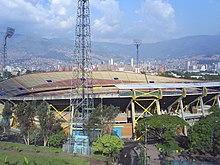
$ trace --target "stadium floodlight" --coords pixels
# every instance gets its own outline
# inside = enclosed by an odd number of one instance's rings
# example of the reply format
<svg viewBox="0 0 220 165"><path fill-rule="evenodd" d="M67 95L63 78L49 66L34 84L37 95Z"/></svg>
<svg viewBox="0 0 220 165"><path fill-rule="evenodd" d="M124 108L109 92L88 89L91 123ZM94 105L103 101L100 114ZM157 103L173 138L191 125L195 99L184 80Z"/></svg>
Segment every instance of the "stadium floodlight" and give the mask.
<svg viewBox="0 0 220 165"><path fill-rule="evenodd" d="M136 63L138 64L136 64L137 66L135 67L139 68L139 46L141 45L142 41L137 39L136 38L133 42L136 47L137 55L137 59Z"/></svg>
<svg viewBox="0 0 220 165"><path fill-rule="evenodd" d="M15 31L16 30L10 27L7 27L6 35L5 36L9 38L11 38L13 35Z"/></svg>
<svg viewBox="0 0 220 165"><path fill-rule="evenodd" d="M7 38L10 38L14 35L15 29L10 27L7 27L6 34L5 32L3 43L4 41L3 45L3 49L2 60L2 69L3 79L4 77L4 70L6 66L7 56Z"/></svg>

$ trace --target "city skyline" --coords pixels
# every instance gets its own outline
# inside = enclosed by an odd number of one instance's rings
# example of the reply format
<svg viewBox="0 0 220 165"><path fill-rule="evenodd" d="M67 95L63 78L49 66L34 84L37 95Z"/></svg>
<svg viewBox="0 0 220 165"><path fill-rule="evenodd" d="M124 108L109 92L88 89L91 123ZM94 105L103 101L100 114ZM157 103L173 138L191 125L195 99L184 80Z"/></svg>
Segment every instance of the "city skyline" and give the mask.
<svg viewBox="0 0 220 165"><path fill-rule="evenodd" d="M90 0L91 21L92 41L99 41L123 43L129 43L136 38L140 39L146 43L156 42L185 36L198 35L213 35L220 34L220 22L218 21L220 18L220 1L216 0L195 0L193 1L187 0L182 1L170 0L102 0ZM19 0L15 1L11 0L4 0L0 2L0 19L1 23L0 27L0 31L4 32L6 27L10 26L16 29L16 33L31 36L38 36L46 38L66 38L64 37L74 38L75 24L77 4L77 0Z"/></svg>

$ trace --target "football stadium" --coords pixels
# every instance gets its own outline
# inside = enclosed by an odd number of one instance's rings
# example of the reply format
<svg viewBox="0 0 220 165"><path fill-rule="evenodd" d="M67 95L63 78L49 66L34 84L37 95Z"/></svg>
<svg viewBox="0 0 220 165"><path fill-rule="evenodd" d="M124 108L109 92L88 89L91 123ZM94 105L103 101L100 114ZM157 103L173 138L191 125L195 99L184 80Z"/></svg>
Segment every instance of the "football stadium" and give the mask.
<svg viewBox="0 0 220 165"><path fill-rule="evenodd" d="M154 75L129 72L101 71L93 71L92 76L92 86L88 87L93 91L94 105L96 108L99 104L106 105L113 105L119 107L121 112L115 119L114 122L113 129L119 137L126 138L132 138L135 133L135 125L140 119L149 115L158 114L162 114L177 115L192 123L201 117L206 115L209 113L208 109L213 105L217 104L220 106L219 100L220 90L220 82L205 82L165 77ZM45 101L50 104L50 109L56 113L56 116L63 120L63 127L68 129L71 117L72 101L81 97L80 92L81 88L75 88L73 85L77 80L73 78L73 73L70 71L64 71L60 72L47 72L27 74L0 81L1 92L0 90L0 99L3 105L5 101L9 101L15 105L23 101Z"/></svg>

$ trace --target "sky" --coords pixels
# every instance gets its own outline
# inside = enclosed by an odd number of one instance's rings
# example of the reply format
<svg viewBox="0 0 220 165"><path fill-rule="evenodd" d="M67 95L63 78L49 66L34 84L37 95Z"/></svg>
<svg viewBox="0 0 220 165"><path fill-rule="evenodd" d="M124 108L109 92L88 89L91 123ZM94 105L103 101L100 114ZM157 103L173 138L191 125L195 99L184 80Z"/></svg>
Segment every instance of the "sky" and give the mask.
<svg viewBox="0 0 220 165"><path fill-rule="evenodd" d="M91 24L92 41L126 43L131 43L135 39L139 39L146 43L152 43L186 36L199 35L220 35L220 0L90 0ZM77 4L78 0L0 0L0 32L5 32L7 27L12 27L16 29L16 33L28 36L36 36L46 38L66 38L66 37L74 39L76 19Z"/></svg>

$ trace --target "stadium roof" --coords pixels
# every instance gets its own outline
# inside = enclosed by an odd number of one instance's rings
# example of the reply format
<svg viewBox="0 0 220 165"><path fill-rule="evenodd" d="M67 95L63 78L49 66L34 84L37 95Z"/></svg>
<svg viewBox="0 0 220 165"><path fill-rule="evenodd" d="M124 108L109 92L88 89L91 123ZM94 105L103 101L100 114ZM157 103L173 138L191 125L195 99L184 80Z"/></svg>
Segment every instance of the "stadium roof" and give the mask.
<svg viewBox="0 0 220 165"><path fill-rule="evenodd" d="M148 84L118 84L114 85L119 89L124 90L143 89L157 89L161 88L162 89L167 88L172 89L176 88L175 89L181 88L179 89L184 88L197 88L208 87L206 88L211 87L220 87L220 82L207 82L203 83L168 83L154 84L156 83Z"/></svg>
<svg viewBox="0 0 220 165"><path fill-rule="evenodd" d="M68 96L71 92L71 87L72 75L73 75L71 71L66 71L64 72L48 72L28 74L15 77L2 81L0 81L0 98L3 97L30 96ZM192 82L192 80L187 80L163 77L152 75L139 74L131 72L124 72L102 71L93 71L93 78L94 92L96 93L105 91L106 92L111 92L114 90L118 90L118 88L127 87L125 86L119 86L116 89L115 85L122 84L129 84L129 90L131 86L136 87L130 84L146 84L150 81L157 83L167 83L188 82Z"/></svg>

